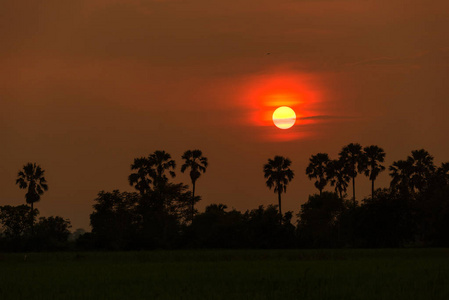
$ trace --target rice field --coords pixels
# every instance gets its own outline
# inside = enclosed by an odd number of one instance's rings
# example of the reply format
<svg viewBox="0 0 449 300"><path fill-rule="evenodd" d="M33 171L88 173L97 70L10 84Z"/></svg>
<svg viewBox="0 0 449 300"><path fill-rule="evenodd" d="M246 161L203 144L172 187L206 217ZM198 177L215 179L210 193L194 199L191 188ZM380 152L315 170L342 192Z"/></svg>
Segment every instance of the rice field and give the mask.
<svg viewBox="0 0 449 300"><path fill-rule="evenodd" d="M339 249L335 250L197 250L118 252L12 253L0 254L0 299L206 299L390 299L449 299L449 249L404 249L354 250Z"/></svg>

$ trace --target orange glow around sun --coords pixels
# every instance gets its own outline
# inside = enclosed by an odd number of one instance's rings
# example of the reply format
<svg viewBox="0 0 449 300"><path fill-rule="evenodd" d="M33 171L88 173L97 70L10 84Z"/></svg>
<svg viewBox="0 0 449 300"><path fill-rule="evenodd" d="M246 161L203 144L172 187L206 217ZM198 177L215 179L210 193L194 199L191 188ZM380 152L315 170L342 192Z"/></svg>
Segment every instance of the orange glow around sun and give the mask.
<svg viewBox="0 0 449 300"><path fill-rule="evenodd" d="M321 90L317 87L313 76L306 74L288 73L258 76L250 81L245 87L243 102L250 112L250 117L245 120L249 125L268 128L264 131L263 135L271 140L290 140L299 139L311 134L307 126L315 122L313 116L318 115L318 106L321 101ZM295 116L295 121L292 122L293 118L290 111L290 117L286 117L287 120L276 123L275 119L283 119L274 114L277 108L284 107L289 107ZM290 128L289 130L279 130L279 128L283 129ZM284 124L277 124L287 122Z"/></svg>

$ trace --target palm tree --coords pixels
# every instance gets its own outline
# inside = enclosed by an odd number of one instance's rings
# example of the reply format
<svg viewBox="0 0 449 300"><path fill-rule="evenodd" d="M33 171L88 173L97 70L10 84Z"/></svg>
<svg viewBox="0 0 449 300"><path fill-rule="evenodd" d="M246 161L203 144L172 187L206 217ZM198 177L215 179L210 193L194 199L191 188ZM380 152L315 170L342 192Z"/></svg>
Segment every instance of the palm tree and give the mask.
<svg viewBox="0 0 449 300"><path fill-rule="evenodd" d="M48 186L44 174L45 170L35 163L28 163L22 167L24 168L18 172L18 177L15 184L19 184L19 189L28 189L28 190L25 196L26 202L30 204L32 216L34 211L34 203L39 201L41 196L44 192L48 190ZM34 224L34 217L32 217L31 223Z"/></svg>
<svg viewBox="0 0 449 300"><path fill-rule="evenodd" d="M135 188L139 191L142 196L147 195L151 190L151 185L155 176L155 172L151 167L147 158L143 157L141 158L134 158L134 162L131 166L131 170L137 170L137 172L130 174L128 178L130 185L135 185ZM152 176L149 175L152 174Z"/></svg>
<svg viewBox="0 0 449 300"><path fill-rule="evenodd" d="M344 149L339 153L341 161L344 163L344 168L349 176L352 178L353 186L353 205L356 206L355 187L355 179L358 173L363 173L363 157L362 146L357 143L352 143L342 148Z"/></svg>
<svg viewBox="0 0 449 300"><path fill-rule="evenodd" d="M440 164L442 165L438 168L436 174L437 172L437 176L438 176L446 183L444 184L449 184L449 162L448 162Z"/></svg>
<svg viewBox="0 0 449 300"><path fill-rule="evenodd" d="M390 174L389 174L392 178L390 185L392 189L395 189L408 194L411 190L410 179L413 171L412 168L412 162L409 160L400 160L394 162L389 168Z"/></svg>
<svg viewBox="0 0 449 300"><path fill-rule="evenodd" d="M308 175L309 179L316 178L315 185L319 191L321 197L323 188L327 185L328 180L327 171L327 166L330 160L328 154L324 153L319 153L314 156L313 154L309 160L310 162L306 170L306 175Z"/></svg>
<svg viewBox="0 0 449 300"><path fill-rule="evenodd" d="M412 151L412 156L409 156L407 160L409 160L412 166L413 174L412 172L411 180L412 188L414 189L416 188L421 193L427 185L429 180L435 172L436 168L433 162L433 158L425 149L421 149Z"/></svg>
<svg viewBox="0 0 449 300"><path fill-rule="evenodd" d="M374 145L364 148L365 158L365 175L368 176L372 183L372 198L374 198L374 183L379 173L385 170L385 166L381 165L380 163L384 162L385 155L386 155L383 149Z"/></svg>
<svg viewBox="0 0 449 300"><path fill-rule="evenodd" d="M152 189L151 184L153 185L153 189L162 188L165 183L169 180L164 172L168 170L170 176L175 177L174 170L176 166L175 161L171 159L171 155L164 151L157 150L148 156L147 158L143 157L134 159L134 163L130 166L132 170L137 170L137 172L130 174L128 178L130 185L135 185L135 187L140 193L142 195L149 193Z"/></svg>
<svg viewBox="0 0 449 300"><path fill-rule="evenodd" d="M408 156L406 160L400 160L393 163L389 168L391 172L390 175L392 178L391 185L393 188L397 188L404 192L411 193L417 192L422 192L427 186L430 180L435 174L436 168L433 162L433 158L425 149L411 151L413 155Z"/></svg>
<svg viewBox="0 0 449 300"><path fill-rule="evenodd" d="M339 194L341 199L343 199L343 193L346 193L350 178L346 171L344 167L344 163L340 160L332 160L328 163L327 167L327 171L326 171L328 178L328 180L330 180L332 186L335 186L335 191Z"/></svg>
<svg viewBox="0 0 449 300"><path fill-rule="evenodd" d="M202 151L195 149L197 150L189 150L185 151L182 157L185 161L181 168L181 172L184 173L188 167L190 170L190 176L192 184L192 193L191 214L191 219L193 220L194 213L195 191L195 184L198 178L200 177L201 173L205 173L208 166L208 159L202 156Z"/></svg>
<svg viewBox="0 0 449 300"><path fill-rule="evenodd" d="M294 172L289 168L291 164L291 160L282 156L275 156L274 159L268 159L268 163L264 165L264 178L267 178L266 184L268 188L274 187L274 192L278 194L279 210L280 218L280 223L282 223L281 197L281 194L286 192L287 187L288 183L292 180L294 176Z"/></svg>
<svg viewBox="0 0 449 300"><path fill-rule="evenodd" d="M175 170L176 165L175 161L171 159L171 155L164 151L157 150L153 153L149 155L148 159L150 167L154 167L155 174L154 183L155 187L165 184L168 180L167 176L165 175L165 171L168 171L169 175L173 178L175 177L174 168Z"/></svg>

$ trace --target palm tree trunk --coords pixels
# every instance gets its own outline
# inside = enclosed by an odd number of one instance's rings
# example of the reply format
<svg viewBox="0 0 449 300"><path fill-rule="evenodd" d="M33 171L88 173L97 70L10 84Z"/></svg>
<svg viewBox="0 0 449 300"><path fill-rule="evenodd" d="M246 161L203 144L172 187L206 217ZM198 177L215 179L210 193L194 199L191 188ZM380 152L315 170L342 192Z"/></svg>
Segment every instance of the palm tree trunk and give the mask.
<svg viewBox="0 0 449 300"><path fill-rule="evenodd" d="M372 199L374 199L374 178L372 181Z"/></svg>
<svg viewBox="0 0 449 300"><path fill-rule="evenodd" d="M31 228L31 232L34 233L34 202L31 202L31 212L30 217L31 219L30 218Z"/></svg>
<svg viewBox="0 0 449 300"><path fill-rule="evenodd" d="M355 175L353 178L353 204L354 208L356 206L355 189Z"/></svg>
<svg viewBox="0 0 449 300"><path fill-rule="evenodd" d="M278 193L278 199L279 207L280 221L280 225L282 225L282 217L281 202L281 190L279 190Z"/></svg>
<svg viewBox="0 0 449 300"><path fill-rule="evenodd" d="M322 195L322 189L319 189L320 194L320 198Z"/></svg>
<svg viewBox="0 0 449 300"><path fill-rule="evenodd" d="M194 213L194 209L195 193L195 182L192 182L192 195L191 212L191 219L193 223Z"/></svg>

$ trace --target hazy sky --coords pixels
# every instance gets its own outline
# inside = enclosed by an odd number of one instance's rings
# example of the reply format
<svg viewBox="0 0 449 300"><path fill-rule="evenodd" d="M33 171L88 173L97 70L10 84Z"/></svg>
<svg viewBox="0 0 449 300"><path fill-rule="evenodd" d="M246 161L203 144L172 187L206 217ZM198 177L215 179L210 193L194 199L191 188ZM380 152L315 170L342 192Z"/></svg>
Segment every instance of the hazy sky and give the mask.
<svg viewBox="0 0 449 300"><path fill-rule="evenodd" d="M45 170L50 189L35 206L43 216L58 215L71 219L73 227L89 229L89 217L96 194L102 190L134 191L127 181L133 159L161 149L169 152L178 164L176 182L190 183L189 176L180 173L181 155L185 150L199 148L209 158L210 166L197 183L197 191L203 198L198 207L201 212L208 203L223 203L240 211L277 203L276 195L265 187L262 168L267 159L277 155L290 157L296 175L283 198L283 209L297 212L310 193L317 191L304 173L309 157L319 152L326 152L335 159L342 146L352 142L383 147L387 154L386 165L406 157L412 150L424 148L434 155L436 163L449 160L449 83L449 3L445 0L426 1L322 0L235 0L219 1L201 0L133 1L129 0L13 1L0 1L0 205L25 203L24 193L14 184L18 171L26 162L38 162ZM267 118L279 105L290 105L301 118L293 128L285 131L275 128ZM359 200L370 193L368 179L359 174L357 194ZM388 186L388 171L380 175L377 186Z"/></svg>

